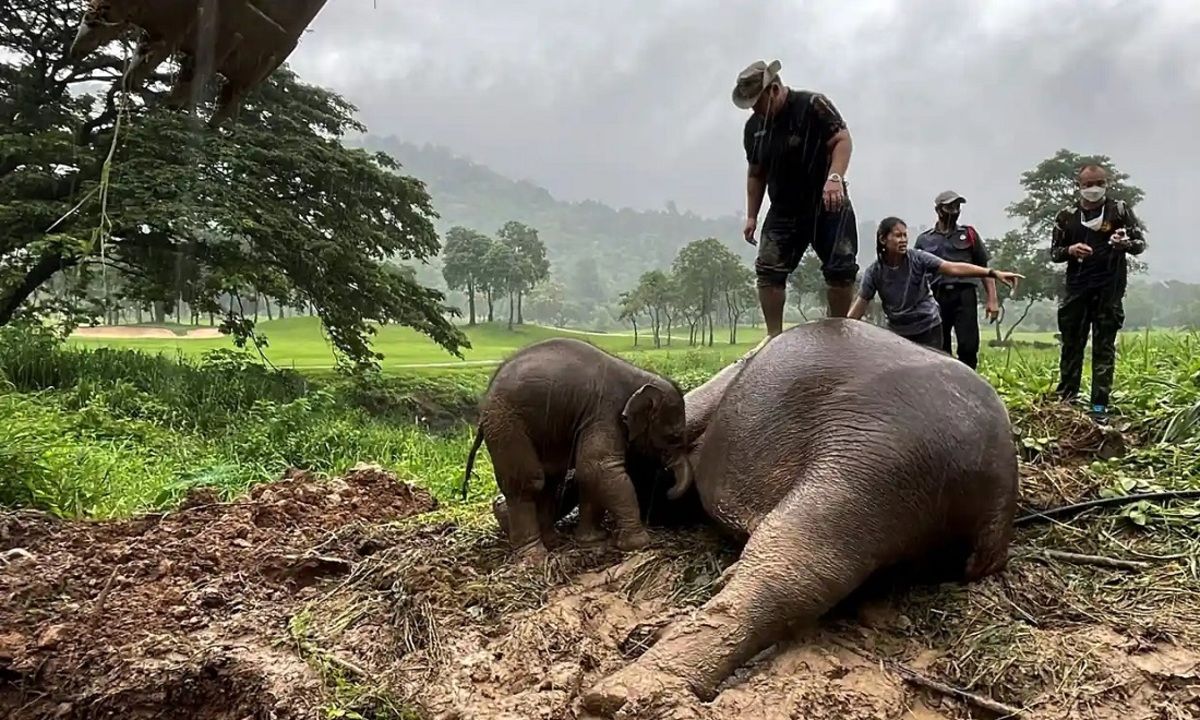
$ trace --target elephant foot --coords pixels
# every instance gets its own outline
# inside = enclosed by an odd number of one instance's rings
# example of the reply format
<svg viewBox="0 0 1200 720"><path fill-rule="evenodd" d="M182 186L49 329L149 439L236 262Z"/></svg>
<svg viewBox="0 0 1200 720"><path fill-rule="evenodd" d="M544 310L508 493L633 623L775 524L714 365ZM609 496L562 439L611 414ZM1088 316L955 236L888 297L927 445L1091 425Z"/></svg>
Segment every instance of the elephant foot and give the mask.
<svg viewBox="0 0 1200 720"><path fill-rule="evenodd" d="M616 546L619 550L628 552L642 549L650 544L650 537L647 531L643 527L636 530L625 531L617 533L615 541Z"/></svg>
<svg viewBox="0 0 1200 720"><path fill-rule="evenodd" d="M644 667L642 663L634 663L601 680L583 696L583 707L588 713L609 719L620 713L622 717L641 717L644 712L670 709L670 718L682 720L701 717L698 706L698 698L684 679L658 668Z"/></svg>
<svg viewBox="0 0 1200 720"><path fill-rule="evenodd" d="M517 564L526 567L530 567L543 564L549 557L548 550L540 539L517 549Z"/></svg>
<svg viewBox="0 0 1200 720"><path fill-rule="evenodd" d="M593 547L601 545L606 541L607 536L603 529L596 527L585 527L582 523L574 530L574 538L577 544L584 547Z"/></svg>
<svg viewBox="0 0 1200 720"><path fill-rule="evenodd" d="M508 538L509 534L509 516L506 501L503 496L498 496L493 500L492 507L492 511L493 515L496 520L502 535Z"/></svg>
<svg viewBox="0 0 1200 720"><path fill-rule="evenodd" d="M562 547L567 541L563 534L556 530L550 530L542 534L542 543L550 550L555 550Z"/></svg>

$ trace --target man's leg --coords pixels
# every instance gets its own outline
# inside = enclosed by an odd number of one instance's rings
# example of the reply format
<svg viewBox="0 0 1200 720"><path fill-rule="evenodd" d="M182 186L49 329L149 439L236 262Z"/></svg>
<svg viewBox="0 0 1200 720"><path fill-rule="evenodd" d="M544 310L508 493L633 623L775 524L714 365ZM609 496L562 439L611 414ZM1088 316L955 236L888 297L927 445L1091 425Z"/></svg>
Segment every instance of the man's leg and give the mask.
<svg viewBox="0 0 1200 720"><path fill-rule="evenodd" d="M1092 327L1092 354L1093 358L1091 400L1094 409L1103 413L1109 403L1115 371L1116 340L1124 320L1122 299L1102 296L1097 298Z"/></svg>
<svg viewBox="0 0 1200 720"><path fill-rule="evenodd" d="M1058 395L1065 400L1072 400L1078 395L1081 380L1084 350L1087 343L1088 330L1090 325L1089 294L1082 291L1068 291L1058 307L1058 325L1061 336L1060 379L1057 389Z"/></svg>
<svg viewBox="0 0 1200 720"><path fill-rule="evenodd" d="M760 304L769 336L773 337L781 334L786 298L786 284L788 277L796 268L807 245L797 227L807 226L788 219L773 218L769 213L760 236L755 269Z"/></svg>
<svg viewBox="0 0 1200 720"><path fill-rule="evenodd" d="M938 304L941 321L941 348L947 354L952 354L953 347L952 341L956 311L955 300L956 296L952 288L941 287L935 290L935 298Z"/></svg>
<svg viewBox="0 0 1200 720"><path fill-rule="evenodd" d="M978 318L978 301L975 286L968 285L960 288L956 291L957 305L954 321L955 331L958 341L958 358L969 367L973 369L977 368L980 340ZM943 324L947 319L943 318Z"/></svg>
<svg viewBox="0 0 1200 720"><path fill-rule="evenodd" d="M819 211L815 224L814 247L822 263L822 270L827 286L827 316L832 317L847 317L854 298L854 286L858 273L857 255L858 242L855 212L848 196L842 210L834 212Z"/></svg>
<svg viewBox="0 0 1200 720"><path fill-rule="evenodd" d="M766 326L768 336L773 337L779 335L782 331L783 314L786 301L786 291L784 285L764 285L760 282L758 289L758 295Z"/></svg>

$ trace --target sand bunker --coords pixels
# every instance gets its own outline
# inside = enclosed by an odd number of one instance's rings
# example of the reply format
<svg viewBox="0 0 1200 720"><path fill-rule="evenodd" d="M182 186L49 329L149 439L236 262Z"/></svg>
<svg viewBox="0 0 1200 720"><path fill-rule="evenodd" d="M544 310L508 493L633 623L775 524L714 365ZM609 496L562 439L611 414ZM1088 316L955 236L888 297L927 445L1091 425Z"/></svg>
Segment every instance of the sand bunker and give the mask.
<svg viewBox="0 0 1200 720"><path fill-rule="evenodd" d="M207 327L190 329L184 334L178 334L167 328L157 327L123 326L100 326L79 328L72 333L72 337L85 338L132 339L166 339L185 340L212 339L224 337L217 328Z"/></svg>

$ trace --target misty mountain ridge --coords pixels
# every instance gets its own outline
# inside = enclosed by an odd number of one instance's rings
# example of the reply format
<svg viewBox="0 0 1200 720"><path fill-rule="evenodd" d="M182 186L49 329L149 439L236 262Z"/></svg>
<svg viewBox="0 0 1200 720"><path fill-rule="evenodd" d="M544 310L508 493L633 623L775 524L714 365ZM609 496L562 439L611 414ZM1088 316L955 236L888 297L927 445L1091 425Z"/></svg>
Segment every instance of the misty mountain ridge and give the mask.
<svg viewBox="0 0 1200 720"><path fill-rule="evenodd" d="M551 277L569 286L580 286L586 298L602 302L633 286L644 271L669 267L680 249L694 240L715 236L748 262L752 262L754 249L741 240L741 217L706 218L691 212L677 212L672 206L660 211L617 209L596 201L569 202L555 198L548 190L526 180L513 180L444 147L429 144L419 145L394 138L366 135L353 143L368 150L386 152L402 165L401 172L425 182L438 218L434 223L441 235L456 224L492 235L506 222L514 219L537 229L551 263Z"/></svg>

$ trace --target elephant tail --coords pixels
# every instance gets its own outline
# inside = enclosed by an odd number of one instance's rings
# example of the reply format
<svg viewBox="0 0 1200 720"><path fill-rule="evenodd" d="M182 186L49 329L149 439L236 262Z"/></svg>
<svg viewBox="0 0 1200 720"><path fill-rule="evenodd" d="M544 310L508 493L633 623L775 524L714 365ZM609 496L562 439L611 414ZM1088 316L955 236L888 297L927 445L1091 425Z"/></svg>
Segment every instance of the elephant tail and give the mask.
<svg viewBox="0 0 1200 720"><path fill-rule="evenodd" d="M461 489L461 498L465 501L468 495L469 483L477 453L483 442L482 425L480 424L477 428L473 444L468 455L465 472Z"/></svg>

